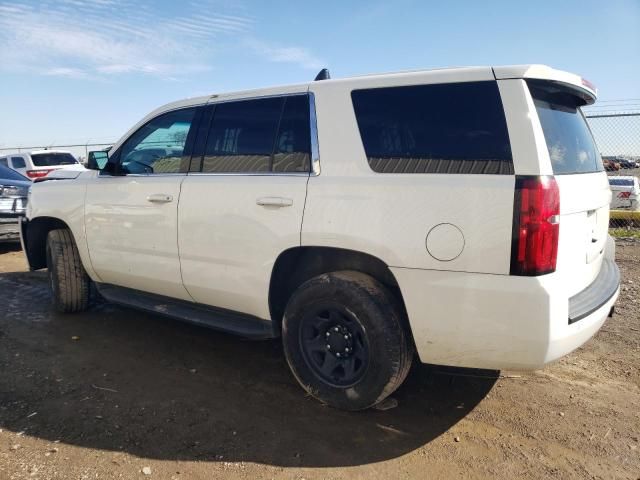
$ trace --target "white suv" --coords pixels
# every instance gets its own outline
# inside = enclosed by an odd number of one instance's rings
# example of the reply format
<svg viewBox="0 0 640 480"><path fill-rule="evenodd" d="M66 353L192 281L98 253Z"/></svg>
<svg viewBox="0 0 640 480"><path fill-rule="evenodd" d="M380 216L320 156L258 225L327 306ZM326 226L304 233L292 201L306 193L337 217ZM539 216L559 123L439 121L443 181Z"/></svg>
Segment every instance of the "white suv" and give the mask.
<svg viewBox="0 0 640 480"><path fill-rule="evenodd" d="M333 406L353 410L371 407L392 393L405 379L416 350L420 362L492 369L535 369L572 351L590 338L609 316L619 292L619 272L614 260L614 244L608 233L610 190L602 162L579 107L594 102L596 89L580 77L541 66L459 68L366 76L188 99L163 106L135 125L108 153L92 152L89 171L61 181L35 183L21 235L31 269L48 268L54 304L62 312L84 311L89 305L91 283L108 300L250 337L282 337L286 357L297 380L308 393Z"/></svg>
<svg viewBox="0 0 640 480"><path fill-rule="evenodd" d="M13 169L32 180L45 177L53 171L60 170L82 171L86 169L70 152L61 150L38 150L29 152L22 152L10 154L0 157L0 164Z"/></svg>

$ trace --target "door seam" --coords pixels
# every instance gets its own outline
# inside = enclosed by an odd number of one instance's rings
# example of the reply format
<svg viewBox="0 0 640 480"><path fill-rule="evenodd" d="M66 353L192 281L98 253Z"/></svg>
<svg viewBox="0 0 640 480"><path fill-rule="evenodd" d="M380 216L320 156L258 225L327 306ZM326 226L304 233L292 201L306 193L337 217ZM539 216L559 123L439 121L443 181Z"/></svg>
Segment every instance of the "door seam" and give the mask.
<svg viewBox="0 0 640 480"><path fill-rule="evenodd" d="M191 300L195 303L197 303L185 284L183 276L181 252L179 240L180 238L180 203L183 185L184 181L189 177L185 174L179 185L178 198L176 204L176 244L178 256L179 268L181 283L184 289Z"/></svg>

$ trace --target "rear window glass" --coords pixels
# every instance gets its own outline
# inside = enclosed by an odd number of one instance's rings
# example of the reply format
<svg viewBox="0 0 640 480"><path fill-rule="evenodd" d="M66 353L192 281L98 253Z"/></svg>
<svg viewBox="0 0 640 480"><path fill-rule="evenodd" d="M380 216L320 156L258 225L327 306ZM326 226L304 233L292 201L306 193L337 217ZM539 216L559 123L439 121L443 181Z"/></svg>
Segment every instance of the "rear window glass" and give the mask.
<svg viewBox="0 0 640 480"><path fill-rule="evenodd" d="M566 174L587 173L603 171L604 167L599 153L590 130L580 108L584 104L583 100L565 87L552 82L529 80L528 84L544 134L554 174Z"/></svg>
<svg viewBox="0 0 640 480"><path fill-rule="evenodd" d="M76 164L77 162L71 154L67 153L39 153L37 154L32 154L31 157L34 165L40 167L63 165L67 165Z"/></svg>
<svg viewBox="0 0 640 480"><path fill-rule="evenodd" d="M633 179L625 179L609 178L609 181L610 185L615 186L633 186L634 182Z"/></svg>
<svg viewBox="0 0 640 480"><path fill-rule="evenodd" d="M369 89L352 91L352 100L363 145L371 168L379 173L440 173L463 174L513 174L512 156L505 117L496 81L486 81Z"/></svg>

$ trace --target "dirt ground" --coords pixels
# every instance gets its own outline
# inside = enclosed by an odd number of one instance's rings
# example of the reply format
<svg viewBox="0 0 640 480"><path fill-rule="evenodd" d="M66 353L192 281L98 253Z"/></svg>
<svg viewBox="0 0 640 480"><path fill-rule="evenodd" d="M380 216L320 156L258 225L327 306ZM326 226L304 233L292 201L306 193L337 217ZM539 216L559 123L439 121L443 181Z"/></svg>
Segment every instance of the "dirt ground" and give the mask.
<svg viewBox="0 0 640 480"><path fill-rule="evenodd" d="M394 396L400 404L394 410L347 413L324 407L303 393L288 370L278 341L254 342L102 303L83 315L57 316L49 307L45 272L26 273L21 251L0 246L0 478L80 479L143 478L171 479L258 478L310 479L469 478L640 478L640 243L620 242L617 252L624 279L616 314L586 346L540 372L529 373L479 371L422 366L414 368L404 386Z"/></svg>

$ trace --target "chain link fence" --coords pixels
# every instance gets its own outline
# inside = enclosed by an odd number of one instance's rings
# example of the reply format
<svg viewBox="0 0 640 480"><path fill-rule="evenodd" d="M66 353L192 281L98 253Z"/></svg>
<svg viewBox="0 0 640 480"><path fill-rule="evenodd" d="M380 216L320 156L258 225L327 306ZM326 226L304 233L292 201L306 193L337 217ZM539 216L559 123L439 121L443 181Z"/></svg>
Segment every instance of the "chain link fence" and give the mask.
<svg viewBox="0 0 640 480"><path fill-rule="evenodd" d="M613 196L611 206L611 218L610 223L611 233L617 237L631 237L640 238L640 112L609 113L603 112L586 113L586 118L593 133L607 172Z"/></svg>
<svg viewBox="0 0 640 480"><path fill-rule="evenodd" d="M585 115L592 131L601 154L610 182L613 195L610 226L612 235L619 237L631 237L640 238L640 109L631 111L627 110L620 112L608 110L621 105L613 103L612 106L592 107ZM42 145L11 147L0 146L0 156L15 152L45 149L57 149L68 150L84 163L90 151L104 149L114 142L91 143L87 142L58 145Z"/></svg>

